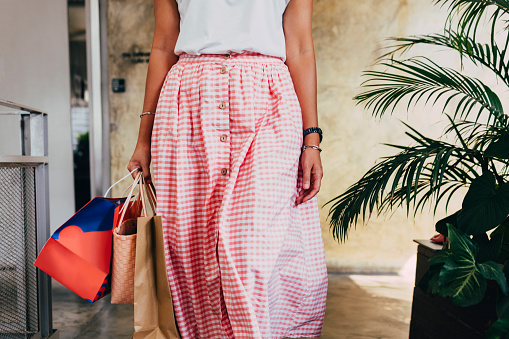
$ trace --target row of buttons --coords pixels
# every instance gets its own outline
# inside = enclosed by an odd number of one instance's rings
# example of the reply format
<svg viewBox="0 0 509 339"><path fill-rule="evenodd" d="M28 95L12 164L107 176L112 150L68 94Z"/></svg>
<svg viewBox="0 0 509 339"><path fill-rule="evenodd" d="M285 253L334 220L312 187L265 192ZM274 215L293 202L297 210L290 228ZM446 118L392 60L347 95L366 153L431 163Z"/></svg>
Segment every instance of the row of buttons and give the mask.
<svg viewBox="0 0 509 339"><path fill-rule="evenodd" d="M226 142L228 138L229 137L225 134L224 134L220 136L220 141L222 142ZM222 101L219 105L220 110L221 109L225 109L227 107L226 102ZM224 74L227 72L227 68L224 66L223 65L220 69L220 73L223 74ZM221 174L223 175L227 175L228 173L228 169L226 168L222 168L221 170ZM226 54L222 56L225 60L230 59L231 56L228 54Z"/></svg>

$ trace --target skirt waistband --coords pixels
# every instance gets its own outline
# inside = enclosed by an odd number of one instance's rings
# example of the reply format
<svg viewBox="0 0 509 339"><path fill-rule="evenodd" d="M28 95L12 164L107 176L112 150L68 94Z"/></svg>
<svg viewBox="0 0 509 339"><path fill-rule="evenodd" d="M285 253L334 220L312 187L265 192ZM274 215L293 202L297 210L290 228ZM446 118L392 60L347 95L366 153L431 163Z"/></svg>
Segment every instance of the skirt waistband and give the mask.
<svg viewBox="0 0 509 339"><path fill-rule="evenodd" d="M270 56L252 52L244 52L242 53L214 54L205 54L199 55L181 54L179 57L179 62L190 63L202 63L206 62L215 63L235 63L254 62L269 63L284 64L283 60L278 57Z"/></svg>

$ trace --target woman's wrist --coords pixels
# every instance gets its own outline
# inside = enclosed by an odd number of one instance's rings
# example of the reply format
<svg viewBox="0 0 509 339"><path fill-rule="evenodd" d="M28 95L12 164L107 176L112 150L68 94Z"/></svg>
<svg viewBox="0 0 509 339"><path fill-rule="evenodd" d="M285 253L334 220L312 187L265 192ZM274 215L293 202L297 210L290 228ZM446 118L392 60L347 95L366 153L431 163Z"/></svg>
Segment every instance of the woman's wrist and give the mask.
<svg viewBox="0 0 509 339"><path fill-rule="evenodd" d="M139 139L138 140L136 146L137 149L146 149L151 147L151 140Z"/></svg>
<svg viewBox="0 0 509 339"><path fill-rule="evenodd" d="M305 128L303 131L303 136L305 137L310 134L318 134L319 138L319 142L321 142L323 137L322 131L319 127L313 126L314 127Z"/></svg>
<svg viewBox="0 0 509 339"><path fill-rule="evenodd" d="M315 150L319 152L322 152L322 149L319 147L315 145L304 145L301 150L302 153L308 149Z"/></svg>
<svg viewBox="0 0 509 339"><path fill-rule="evenodd" d="M320 138L319 134L315 133L311 133L307 135L306 135L303 140L305 145L314 145L319 146L320 144Z"/></svg>

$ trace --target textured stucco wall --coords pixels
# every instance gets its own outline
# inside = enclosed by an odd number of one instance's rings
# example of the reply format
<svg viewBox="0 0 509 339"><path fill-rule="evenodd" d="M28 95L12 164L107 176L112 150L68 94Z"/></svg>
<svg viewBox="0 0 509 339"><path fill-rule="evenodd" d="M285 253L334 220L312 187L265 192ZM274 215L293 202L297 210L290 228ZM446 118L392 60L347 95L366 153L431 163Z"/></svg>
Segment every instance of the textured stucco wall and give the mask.
<svg viewBox="0 0 509 339"><path fill-rule="evenodd" d="M361 107L357 107L352 99L359 91L362 71L367 69L379 55L384 39L391 36L435 32L443 27L444 11L431 5L431 1L413 0L359 0L355 1L317 0L314 9L314 32L319 84L319 117L325 136L322 155L325 174L319 201L321 206L344 191L370 168L378 157L395 153L380 143L409 143L409 139L404 136L404 128L397 118L408 119L405 112L397 111L394 116L376 120ZM416 251L411 239L428 238L434 231L433 218L426 213L415 220L408 219L403 211L398 211L391 217L373 217L366 223L360 222L343 245L333 240L328 229L327 217L329 205L321 209L321 218L329 269L345 272L372 272L397 271ZM410 124L431 135L439 135L444 126L433 125L440 113L420 108L408 115ZM454 57L449 63L455 63Z"/></svg>
<svg viewBox="0 0 509 339"><path fill-rule="evenodd" d="M373 165L376 159L393 152L379 143L410 143L404 135L404 128L397 118L408 119L412 125L432 136L439 136L444 126L434 124L441 113L423 107L408 115L400 110L392 117L386 117L377 121L360 107L356 107L351 98L359 91L362 71L372 64L384 39L389 36L436 32L443 28L444 10L433 6L429 0L314 0L314 33L319 83L319 119L325 135L322 154L325 176L319 198L320 206L343 191ZM126 173L125 168L135 144L140 112L142 105L146 67L145 63L132 64L130 59L122 56L122 52L149 51L153 26L152 0L109 0L109 60L110 78L120 77L126 79L127 93L119 94L111 93L110 97L112 130L111 134L112 176L113 181ZM328 264L331 271L354 272L378 272L397 271L415 252L416 247L411 240L415 238L427 238L433 234L433 218L426 213L415 220L407 218L404 212L398 211L389 219L372 217L366 224L359 224L346 243L339 244L331 238L326 219L329 206L320 209ZM443 54L444 61L450 65L457 65L458 61L455 56ZM444 214L441 210L437 218Z"/></svg>
<svg viewBox="0 0 509 339"><path fill-rule="evenodd" d="M111 131L110 135L111 151L111 177L113 182L125 175L127 171L126 167L135 145L139 126L139 115L142 109L145 82L148 63L144 62L133 63L138 59L145 61L147 57L141 57L139 53L150 53L152 34L154 28L153 5L153 0L109 0L108 5L108 64L110 83L110 92L109 96ZM111 83L113 78L123 78L126 82L126 91L122 93L112 93ZM114 193L119 194L123 191L120 185ZM131 57L125 55L130 53Z"/></svg>

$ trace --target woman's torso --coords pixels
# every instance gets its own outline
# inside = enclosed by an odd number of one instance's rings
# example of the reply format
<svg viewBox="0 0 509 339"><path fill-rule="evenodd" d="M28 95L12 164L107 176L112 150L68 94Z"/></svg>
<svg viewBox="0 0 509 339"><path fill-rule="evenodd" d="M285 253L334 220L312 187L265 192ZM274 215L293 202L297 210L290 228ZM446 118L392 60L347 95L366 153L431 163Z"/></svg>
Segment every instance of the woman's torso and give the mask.
<svg viewBox="0 0 509 339"><path fill-rule="evenodd" d="M289 0L177 0L180 16L180 33L175 48L175 53L180 54L184 53L193 55L210 54L239 53L247 51L278 57L284 61L286 57L285 41L282 22L283 15Z"/></svg>

